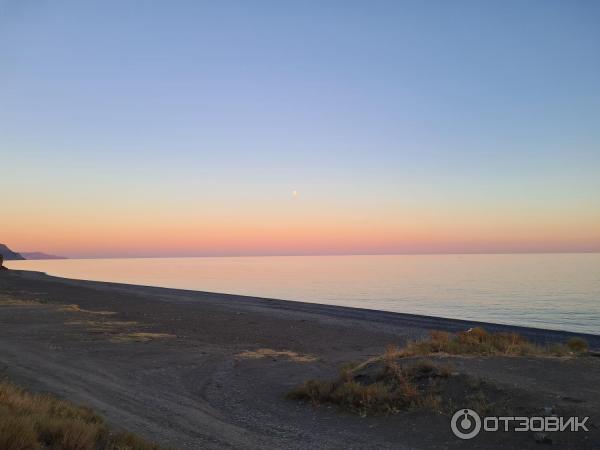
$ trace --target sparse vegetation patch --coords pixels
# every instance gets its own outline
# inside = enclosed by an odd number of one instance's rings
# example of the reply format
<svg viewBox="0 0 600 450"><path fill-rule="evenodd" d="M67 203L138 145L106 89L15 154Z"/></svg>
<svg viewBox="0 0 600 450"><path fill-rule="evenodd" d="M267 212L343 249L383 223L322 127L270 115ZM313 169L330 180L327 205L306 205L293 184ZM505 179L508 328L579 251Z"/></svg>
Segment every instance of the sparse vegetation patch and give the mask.
<svg viewBox="0 0 600 450"><path fill-rule="evenodd" d="M332 381L310 380L293 390L287 396L292 399L308 401L316 405L331 404L362 415L381 414L392 414L409 409L422 409L439 412L452 412L456 406L470 407L484 413L505 404L508 399L501 399L502 394L500 390L487 381L465 374L456 373L449 365L437 363L425 358L435 356L477 355L484 356L561 356L579 354L587 351L587 344L583 339L573 338L565 344L542 346L533 343L516 333L489 333L480 327L454 334L442 331L432 331L426 339L410 342L402 348L390 345L381 356L372 358L360 364L343 368L338 378Z"/></svg>
<svg viewBox="0 0 600 450"><path fill-rule="evenodd" d="M567 341L566 345L569 349L571 351L575 353L583 353L588 351L588 346L587 342L583 339L579 337L573 337Z"/></svg>
<svg viewBox="0 0 600 450"><path fill-rule="evenodd" d="M110 333L121 329L125 327L132 327L138 325L138 322L134 321L102 321L80 320L71 321L65 322L66 325L79 326L85 327L91 331L100 332L106 332Z"/></svg>
<svg viewBox="0 0 600 450"><path fill-rule="evenodd" d="M355 369L343 369L337 379L332 381L309 380L289 393L287 398L308 401L316 405L328 404L337 405L342 409L363 415L395 414L403 410L422 409L438 412L443 412L451 406L447 395L449 385L466 387L469 383L474 384L465 377L454 373L450 366L443 364L436 364L426 360L413 360L406 364L401 365L395 361L381 359L359 366ZM460 393L460 388L455 390Z"/></svg>
<svg viewBox="0 0 600 450"><path fill-rule="evenodd" d="M84 313L89 314L104 315L102 316L110 315L114 315L118 313L111 311L102 311L88 310L80 308L80 306L76 304L71 304L69 305L65 305L60 308L61 311L70 312Z"/></svg>
<svg viewBox="0 0 600 450"><path fill-rule="evenodd" d="M159 339L169 339L176 338L174 334L162 333L136 332L135 332L133 333L119 334L112 337L111 341L116 343L123 342L146 342Z"/></svg>
<svg viewBox="0 0 600 450"><path fill-rule="evenodd" d="M291 351L286 350L280 351L275 350L266 348L262 348L254 351L244 351L236 356L246 359L276 358L285 358L291 360L295 362L302 362L304 363L317 361L317 357L311 355L301 354Z"/></svg>
<svg viewBox="0 0 600 450"><path fill-rule="evenodd" d="M398 348L395 356L400 357L420 355L442 354L457 355L490 355L513 356L564 356L576 353L581 353L587 350L587 345L582 338L573 338L566 344L541 345L533 343L517 333L507 333L501 332L491 333L482 328L477 327L472 329L454 334L442 331L431 331L428 337L424 339L410 342L402 348Z"/></svg>
<svg viewBox="0 0 600 450"><path fill-rule="evenodd" d="M40 306L46 303L46 302L42 300L32 299L19 299L7 297L0 297L0 306Z"/></svg>
<svg viewBox="0 0 600 450"><path fill-rule="evenodd" d="M148 442L134 434L124 432L114 433L105 424L103 418L90 409L44 394L32 394L10 383L0 382L0 448L4 450L35 450L50 449L73 450L161 450L159 446Z"/></svg>

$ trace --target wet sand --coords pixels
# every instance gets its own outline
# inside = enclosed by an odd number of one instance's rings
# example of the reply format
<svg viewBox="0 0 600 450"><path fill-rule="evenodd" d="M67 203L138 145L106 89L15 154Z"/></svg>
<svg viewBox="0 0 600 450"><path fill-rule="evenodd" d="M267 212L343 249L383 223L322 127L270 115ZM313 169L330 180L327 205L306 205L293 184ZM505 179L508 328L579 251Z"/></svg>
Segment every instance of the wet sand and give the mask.
<svg viewBox="0 0 600 450"><path fill-rule="evenodd" d="M432 329L456 331L482 325L473 322L232 295L64 279L34 272L6 271L0 272L0 370L11 380L37 391L47 391L95 408L114 424L166 445L189 448L540 448L530 433L486 433L471 441L461 441L452 435L446 415L413 411L387 417L363 418L329 408L297 403L285 398L285 393L306 379L334 377L342 364L381 354L388 344L402 345L406 340L422 336ZM591 415L591 424L598 423L600 404L600 358L476 358L456 358L451 362L459 369L488 378L523 399L525 409L552 407L579 415ZM563 342L573 335L565 332L485 324L486 330L518 332L539 343ZM554 436L552 448L597 448L600 441L599 430L594 424L588 433ZM600 335L584 336L592 348L600 349Z"/></svg>

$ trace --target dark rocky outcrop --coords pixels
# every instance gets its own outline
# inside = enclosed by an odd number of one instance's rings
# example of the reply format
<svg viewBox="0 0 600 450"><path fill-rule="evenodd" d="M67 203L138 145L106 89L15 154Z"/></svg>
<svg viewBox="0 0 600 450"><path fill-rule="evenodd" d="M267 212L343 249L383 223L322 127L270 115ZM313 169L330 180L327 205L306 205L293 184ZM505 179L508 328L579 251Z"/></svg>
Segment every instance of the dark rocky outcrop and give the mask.
<svg viewBox="0 0 600 450"><path fill-rule="evenodd" d="M24 260L25 258L21 255L18 253L14 252L8 248L5 244L0 244L0 254L3 258L5 260Z"/></svg>

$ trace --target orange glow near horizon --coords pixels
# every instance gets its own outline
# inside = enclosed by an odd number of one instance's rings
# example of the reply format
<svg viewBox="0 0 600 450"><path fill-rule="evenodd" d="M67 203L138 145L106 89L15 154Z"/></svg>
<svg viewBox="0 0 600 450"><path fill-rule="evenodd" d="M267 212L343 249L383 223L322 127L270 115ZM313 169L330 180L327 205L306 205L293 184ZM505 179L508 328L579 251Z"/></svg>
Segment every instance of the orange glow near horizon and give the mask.
<svg viewBox="0 0 600 450"><path fill-rule="evenodd" d="M600 251L600 225L569 217L540 226L542 217L517 220L495 215L484 218L441 216L437 218L422 215L408 214L403 218L390 215L335 213L313 218L300 214L284 214L267 217L259 212L256 216L215 216L202 218L189 215L183 219L167 219L158 214L134 216L118 215L74 216L68 220L63 216L54 216L28 222L27 218L12 222L2 228L2 241L15 251L40 251L72 257L246 255L372 253L432 253L594 251Z"/></svg>
<svg viewBox="0 0 600 450"><path fill-rule="evenodd" d="M13 185L13 191L20 194L2 201L3 220L0 241L15 251L38 251L70 257L127 257L229 255L436 253L588 252L600 252L600 211L590 188L584 194L562 194L559 188L543 187L549 198L536 196L536 190L518 196L517 187L509 189L498 181L479 191L481 180L475 180L472 185L458 186L433 180L427 182L354 180L341 176L336 183L305 185L300 189L286 189L272 181L238 180L234 177L216 181L211 189L190 188L190 179L172 180L147 176L132 187L130 179L90 174L92 182L85 184L78 179L66 179L61 186L34 180ZM148 183L156 178L160 183Z"/></svg>

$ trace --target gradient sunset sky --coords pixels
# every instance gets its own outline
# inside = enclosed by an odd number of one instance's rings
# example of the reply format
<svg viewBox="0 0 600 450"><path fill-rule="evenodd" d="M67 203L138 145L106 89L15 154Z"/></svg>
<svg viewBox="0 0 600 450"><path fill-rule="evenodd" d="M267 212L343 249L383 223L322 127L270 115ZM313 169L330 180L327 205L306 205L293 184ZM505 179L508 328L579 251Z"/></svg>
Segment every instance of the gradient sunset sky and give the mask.
<svg viewBox="0 0 600 450"><path fill-rule="evenodd" d="M600 1L127 1L0 0L0 241L19 251L42 251L74 257L361 253L600 251Z"/></svg>

